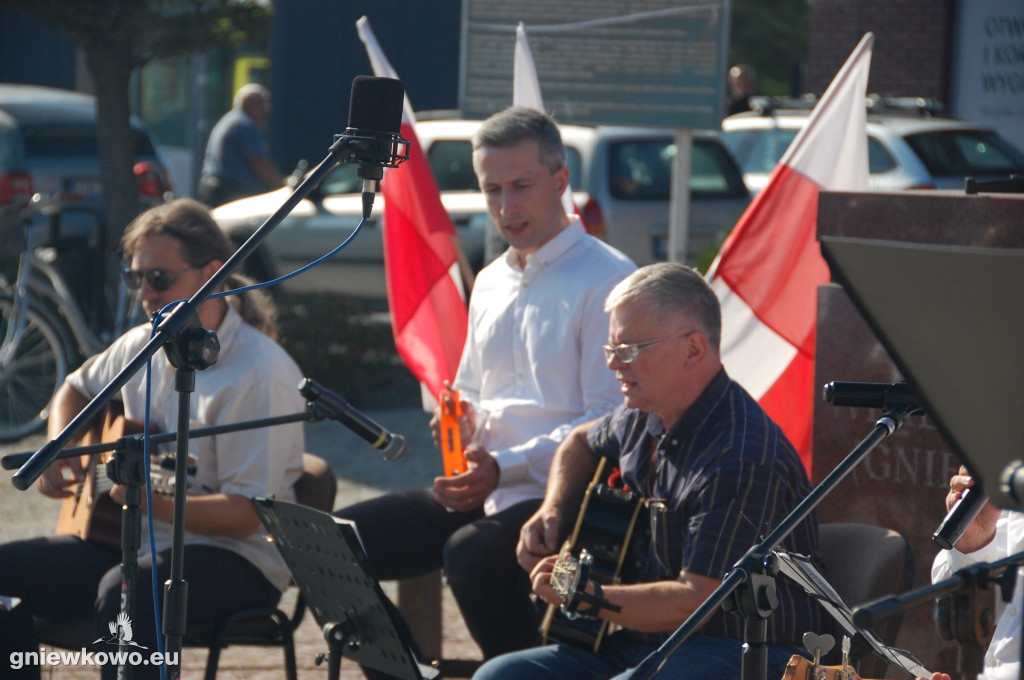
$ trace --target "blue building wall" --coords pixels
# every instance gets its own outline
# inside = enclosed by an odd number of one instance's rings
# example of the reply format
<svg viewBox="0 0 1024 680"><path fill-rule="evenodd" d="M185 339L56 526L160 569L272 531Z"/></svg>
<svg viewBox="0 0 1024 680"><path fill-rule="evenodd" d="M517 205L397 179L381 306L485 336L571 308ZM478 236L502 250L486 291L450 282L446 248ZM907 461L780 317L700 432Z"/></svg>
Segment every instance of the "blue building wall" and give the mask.
<svg viewBox="0 0 1024 680"><path fill-rule="evenodd" d="M286 173L302 158L314 165L324 159L336 133L343 132L347 124L352 80L359 75L372 75L370 64L354 23L362 16L367 16L381 47L404 84L412 106L417 110L457 107L461 0L433 0L424 3L405 0L277 0L271 50L271 86L273 102L269 138L275 163Z"/></svg>
<svg viewBox="0 0 1024 680"><path fill-rule="evenodd" d="M45 85L73 90L75 83L75 45L62 30L40 24L32 17L10 8L0 8L0 82Z"/></svg>

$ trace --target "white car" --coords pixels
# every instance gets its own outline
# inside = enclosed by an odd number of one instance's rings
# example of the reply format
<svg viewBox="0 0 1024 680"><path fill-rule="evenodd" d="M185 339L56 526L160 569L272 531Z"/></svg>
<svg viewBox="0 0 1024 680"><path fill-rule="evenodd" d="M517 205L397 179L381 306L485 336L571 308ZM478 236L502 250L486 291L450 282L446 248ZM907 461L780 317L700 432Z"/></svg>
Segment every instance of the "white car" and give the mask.
<svg viewBox="0 0 1024 680"><path fill-rule="evenodd" d="M576 201L588 229L629 255L640 265L665 259L669 210L669 179L675 151L672 130L560 125ZM353 232L361 217L360 181L356 175L357 165L342 165L334 169L314 192L297 206L266 239L242 268L262 281L292 271L333 249ZM481 122L456 119L431 119L421 112L416 134L435 175L443 204L452 218L471 266L476 270L503 249L500 237L492 225L472 167L471 138ZM714 132L695 132L691 181L690 250L693 262L701 252L708 261L750 201L739 167ZM379 193L362 233L332 259L283 284L287 292L331 292L380 303L386 299L380 219L384 200ZM292 190L285 188L223 205L213 211L215 219L236 243L240 243L283 203Z"/></svg>
<svg viewBox="0 0 1024 680"><path fill-rule="evenodd" d="M869 187L874 190L919 189L963 189L966 176L979 180L1004 179L1024 171L1024 154L993 130L960 120L933 116L926 100L910 99L885 99L870 97L867 121L869 164ZM723 138L742 168L747 186L754 194L763 188L775 166L798 132L807 122L814 99L778 100L759 98L753 102L755 110L727 117L722 122Z"/></svg>

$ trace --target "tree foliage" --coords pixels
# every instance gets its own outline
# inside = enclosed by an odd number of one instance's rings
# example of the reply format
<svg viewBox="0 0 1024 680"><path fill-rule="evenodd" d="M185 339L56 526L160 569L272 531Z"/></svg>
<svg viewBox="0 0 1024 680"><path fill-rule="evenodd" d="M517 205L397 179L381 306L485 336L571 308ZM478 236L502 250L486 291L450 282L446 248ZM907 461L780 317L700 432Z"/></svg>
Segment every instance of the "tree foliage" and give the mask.
<svg viewBox="0 0 1024 680"><path fill-rule="evenodd" d="M758 94L775 95L800 94L799 89L803 87L801 70L806 60L810 33L811 6L808 0L732 0L729 57L729 64L743 63L753 66L758 78Z"/></svg>
<svg viewBox="0 0 1024 680"><path fill-rule="evenodd" d="M63 29L81 51L94 84L97 101L98 137L108 234L115 239L139 210L134 174L130 126L129 88L133 72L153 59L192 53L216 46L234 46L269 33L273 13L268 0L73 0L4 0L6 5L33 16L42 23Z"/></svg>

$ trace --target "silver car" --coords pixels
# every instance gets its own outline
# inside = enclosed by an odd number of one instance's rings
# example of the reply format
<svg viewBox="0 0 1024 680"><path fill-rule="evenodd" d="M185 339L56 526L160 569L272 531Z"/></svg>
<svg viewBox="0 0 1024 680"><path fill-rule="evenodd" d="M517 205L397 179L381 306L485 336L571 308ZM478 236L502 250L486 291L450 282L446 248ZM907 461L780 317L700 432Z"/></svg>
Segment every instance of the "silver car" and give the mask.
<svg viewBox="0 0 1024 680"><path fill-rule="evenodd" d="M560 125L576 201L588 229L624 252L640 264L666 259L670 177L675 152L673 130ZM244 268L261 281L290 272L333 249L353 232L361 218L360 181L356 176L357 165L341 165L329 174L317 189L297 206L267 238ZM470 265L477 270L504 247L490 219L472 167L471 138L481 122L420 116L416 134L435 175L443 204L453 220ZM714 132L694 134L690 230L692 261L703 251L715 251L750 201L739 167ZM282 284L287 292L333 292L380 303L386 299L380 219L384 200L379 194L361 234L330 260ZM240 243L283 203L291 190L287 188L220 206L213 211L215 219L236 243Z"/></svg>
<svg viewBox="0 0 1024 680"><path fill-rule="evenodd" d="M867 125L869 164L869 187L874 190L919 189L963 189L966 176L979 180L1004 179L1011 174L1024 172L1024 154L993 130L960 120L938 117L931 113L927 100L907 99L886 100L871 97ZM755 193L763 188L775 166L798 132L807 122L813 100L802 100L804 108L794 108L795 101L774 102L768 98L755 102L755 111L730 116L722 121L723 138L742 167L746 184Z"/></svg>
<svg viewBox="0 0 1024 680"><path fill-rule="evenodd" d="M98 201L102 192L97 134L96 98L84 93L34 85L0 83L0 208L13 209L26 207L34 194L39 194L48 202L69 202ZM131 130L135 161L134 169L140 200L152 204L160 202L171 189L167 167L147 129L137 120L132 119Z"/></svg>

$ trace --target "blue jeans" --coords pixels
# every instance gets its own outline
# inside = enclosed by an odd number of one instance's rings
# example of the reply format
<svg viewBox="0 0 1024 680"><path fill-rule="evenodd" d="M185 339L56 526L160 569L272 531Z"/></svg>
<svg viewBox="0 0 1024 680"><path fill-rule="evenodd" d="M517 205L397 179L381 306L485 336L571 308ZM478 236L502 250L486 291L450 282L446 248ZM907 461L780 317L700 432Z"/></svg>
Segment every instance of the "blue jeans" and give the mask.
<svg viewBox="0 0 1024 680"><path fill-rule="evenodd" d="M620 633L607 637L598 654L565 644L543 646L503 655L486 662L473 676L473 680L561 680L569 678L576 680L621 680L628 677L628 672L658 648ZM743 641L729 638L696 635L689 638L668 657L657 677L675 680L740 680ZM768 678L782 678L789 657L802 651L798 647L781 646L768 646Z"/></svg>

